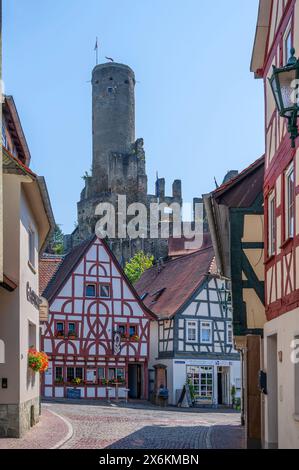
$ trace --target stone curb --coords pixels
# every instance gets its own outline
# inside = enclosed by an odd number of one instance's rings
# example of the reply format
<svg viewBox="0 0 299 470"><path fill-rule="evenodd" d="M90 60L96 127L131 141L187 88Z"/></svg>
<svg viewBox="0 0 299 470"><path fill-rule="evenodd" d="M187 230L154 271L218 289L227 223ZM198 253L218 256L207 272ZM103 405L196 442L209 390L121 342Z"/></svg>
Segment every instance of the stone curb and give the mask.
<svg viewBox="0 0 299 470"><path fill-rule="evenodd" d="M209 449L213 449L212 441L211 437L213 432L213 425L210 425L206 434L206 448Z"/></svg>
<svg viewBox="0 0 299 470"><path fill-rule="evenodd" d="M47 408L48 411L63 421L66 425L68 429L67 435L56 444L55 446L51 447L51 450L58 449L59 449L67 442L71 439L74 433L73 427L71 423L65 418L57 413Z"/></svg>

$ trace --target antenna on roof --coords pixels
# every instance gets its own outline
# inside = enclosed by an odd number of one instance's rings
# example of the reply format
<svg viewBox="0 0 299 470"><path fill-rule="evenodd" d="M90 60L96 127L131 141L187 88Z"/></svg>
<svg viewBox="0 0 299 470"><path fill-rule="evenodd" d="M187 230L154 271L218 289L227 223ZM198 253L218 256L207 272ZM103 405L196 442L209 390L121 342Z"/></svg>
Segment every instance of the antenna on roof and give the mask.
<svg viewBox="0 0 299 470"><path fill-rule="evenodd" d="M214 179L214 180L216 188L217 190L219 187L218 183L215 176Z"/></svg>

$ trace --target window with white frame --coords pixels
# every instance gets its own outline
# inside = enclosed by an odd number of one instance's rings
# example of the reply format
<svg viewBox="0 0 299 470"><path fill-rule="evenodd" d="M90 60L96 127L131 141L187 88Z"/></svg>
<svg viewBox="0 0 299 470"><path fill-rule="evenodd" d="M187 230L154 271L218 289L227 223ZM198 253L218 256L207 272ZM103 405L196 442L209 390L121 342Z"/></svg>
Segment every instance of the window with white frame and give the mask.
<svg viewBox="0 0 299 470"><path fill-rule="evenodd" d="M293 162L287 170L285 176L285 210L286 232L286 239L294 237L295 221L295 182L294 167Z"/></svg>
<svg viewBox="0 0 299 470"><path fill-rule="evenodd" d="M201 343L210 344L212 343L212 322L210 321L202 321L200 324L200 333Z"/></svg>
<svg viewBox="0 0 299 470"><path fill-rule="evenodd" d="M227 336L227 342L228 344L232 344L233 342L233 332L232 323L230 322L228 322L226 326L227 332L226 330Z"/></svg>
<svg viewBox="0 0 299 470"><path fill-rule="evenodd" d="M187 342L192 343L197 343L198 341L198 325L197 321L190 321L190 320L186 322L186 334Z"/></svg>
<svg viewBox="0 0 299 470"><path fill-rule="evenodd" d="M33 230L34 229L29 228L28 233L28 241L29 257L29 261L32 267L35 267L35 234Z"/></svg>
<svg viewBox="0 0 299 470"><path fill-rule="evenodd" d="M288 27L286 30L284 37L284 52L283 50L284 58L284 64L287 64L291 56L291 50L293 46L292 37L292 32L291 25L290 23Z"/></svg>
<svg viewBox="0 0 299 470"><path fill-rule="evenodd" d="M275 210L276 202L275 193L276 192L272 191L269 196L268 201L268 255L271 256L275 254L276 244L276 219Z"/></svg>

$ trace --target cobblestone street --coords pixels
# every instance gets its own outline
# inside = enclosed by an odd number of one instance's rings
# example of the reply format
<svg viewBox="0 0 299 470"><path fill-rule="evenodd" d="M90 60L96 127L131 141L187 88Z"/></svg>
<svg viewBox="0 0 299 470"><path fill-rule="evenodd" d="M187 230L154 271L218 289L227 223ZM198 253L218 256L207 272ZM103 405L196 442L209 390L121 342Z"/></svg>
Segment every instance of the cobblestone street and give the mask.
<svg viewBox="0 0 299 470"><path fill-rule="evenodd" d="M240 415L230 410L211 410L166 408L162 409L155 407L148 403L114 404L80 401L47 402L42 405L42 415L39 423L21 439L0 439L0 449L44 449L48 448L75 449L208 449L238 449L243 448L243 429L240 425Z"/></svg>
<svg viewBox="0 0 299 470"><path fill-rule="evenodd" d="M243 431L240 425L240 415L229 410L222 411L196 410L180 410L173 408L159 409L148 404L108 405L89 403L85 404L69 403L50 403L44 404L44 408L51 410L62 416L71 423L73 430L73 435L61 448L100 449L104 448L119 449L194 449L217 448L243 448Z"/></svg>

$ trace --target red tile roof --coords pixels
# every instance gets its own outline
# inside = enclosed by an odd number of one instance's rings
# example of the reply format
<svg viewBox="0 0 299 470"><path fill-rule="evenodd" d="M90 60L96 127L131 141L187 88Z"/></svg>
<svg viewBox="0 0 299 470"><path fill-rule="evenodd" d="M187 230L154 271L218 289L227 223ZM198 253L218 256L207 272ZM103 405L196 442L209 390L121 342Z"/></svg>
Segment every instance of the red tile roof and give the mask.
<svg viewBox="0 0 299 470"><path fill-rule="evenodd" d="M66 255L64 257L61 263L60 262L52 277L50 278L43 291L43 295L50 303L57 293L69 275L79 262L86 250L92 243L95 237L93 236L88 239L75 246L73 250Z"/></svg>
<svg viewBox="0 0 299 470"><path fill-rule="evenodd" d="M63 258L62 256L51 256L45 255L40 259L39 264L39 289L41 294L42 294L52 278L58 269L58 268L62 262Z"/></svg>
<svg viewBox="0 0 299 470"><path fill-rule="evenodd" d="M171 258L175 258L175 257L188 255L198 251L198 247L193 249L190 247L186 246L186 243L190 243L190 242L194 241L194 238L191 240L186 239L186 237L176 238L170 237L168 243L168 256ZM209 246L211 246L212 242L211 241L211 237L210 233L204 233L203 236L203 241L202 248Z"/></svg>
<svg viewBox="0 0 299 470"><path fill-rule="evenodd" d="M176 258L165 263L160 268L156 266L146 271L138 282L134 286L146 306L159 317L169 318L175 315L180 308L187 302L205 280L210 271L214 257L213 247L209 245L194 253Z"/></svg>

